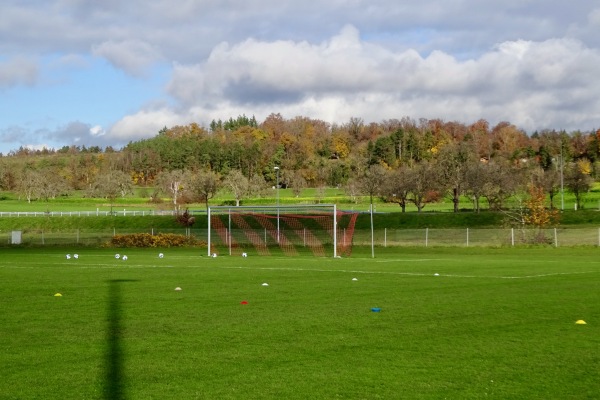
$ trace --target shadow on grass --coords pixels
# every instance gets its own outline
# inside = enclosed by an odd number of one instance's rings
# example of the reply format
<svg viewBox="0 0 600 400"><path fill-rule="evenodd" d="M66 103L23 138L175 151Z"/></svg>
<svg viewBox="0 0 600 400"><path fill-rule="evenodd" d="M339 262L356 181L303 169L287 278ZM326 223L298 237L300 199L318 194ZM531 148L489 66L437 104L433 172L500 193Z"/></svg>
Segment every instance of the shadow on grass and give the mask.
<svg viewBox="0 0 600 400"><path fill-rule="evenodd" d="M107 331L106 329L107 344L105 364L106 370L105 395L105 399L116 400L125 399L123 387L123 355L121 339L122 332L121 319L121 287L123 283L132 282L136 280L108 280L109 288L107 310Z"/></svg>

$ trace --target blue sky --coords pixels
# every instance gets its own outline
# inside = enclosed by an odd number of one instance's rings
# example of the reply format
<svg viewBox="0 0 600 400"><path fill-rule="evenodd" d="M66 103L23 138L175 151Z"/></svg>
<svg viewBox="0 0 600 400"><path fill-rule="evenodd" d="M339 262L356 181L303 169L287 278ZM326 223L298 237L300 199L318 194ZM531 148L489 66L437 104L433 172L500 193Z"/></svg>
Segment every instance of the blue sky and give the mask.
<svg viewBox="0 0 600 400"><path fill-rule="evenodd" d="M483 118L494 124L506 120L529 132L542 129L600 129L600 4L590 0L561 1L535 0L426 0L416 1L317 0L310 2L264 0L183 0L177 3L166 0L4 0L0 8L0 152L5 154L22 146L34 148L76 145L121 147L127 143L156 135L160 127L195 122L207 127L212 119L227 119L241 114L254 115L260 121L273 112L288 118L300 115L341 124L356 116L369 123L396 118L433 118L470 123Z"/></svg>

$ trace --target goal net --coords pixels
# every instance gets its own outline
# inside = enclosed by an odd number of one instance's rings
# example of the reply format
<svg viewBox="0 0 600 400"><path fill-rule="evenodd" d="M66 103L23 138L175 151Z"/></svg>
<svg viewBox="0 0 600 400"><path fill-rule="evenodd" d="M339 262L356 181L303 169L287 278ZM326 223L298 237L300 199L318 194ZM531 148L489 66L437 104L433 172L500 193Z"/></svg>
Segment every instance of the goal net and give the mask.
<svg viewBox="0 0 600 400"><path fill-rule="evenodd" d="M208 253L236 255L248 254L265 255L292 255L310 254L323 257L335 257L350 254L355 221L358 214L339 212L334 204L304 206L226 206L210 207L208 211Z"/></svg>

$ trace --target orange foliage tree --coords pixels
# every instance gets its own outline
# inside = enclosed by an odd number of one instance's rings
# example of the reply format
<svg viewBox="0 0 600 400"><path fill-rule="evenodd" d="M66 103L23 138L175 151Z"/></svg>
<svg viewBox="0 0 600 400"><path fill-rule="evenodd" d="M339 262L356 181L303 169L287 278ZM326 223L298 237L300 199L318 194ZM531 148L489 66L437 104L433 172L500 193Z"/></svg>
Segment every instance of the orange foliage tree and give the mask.
<svg viewBox="0 0 600 400"><path fill-rule="evenodd" d="M529 198L524 202L525 210L523 217L524 224L535 228L534 240L543 240L544 236L542 230L547 227L557 224L560 216L558 209L550 209L546 207L546 196L543 188L529 184L528 190Z"/></svg>

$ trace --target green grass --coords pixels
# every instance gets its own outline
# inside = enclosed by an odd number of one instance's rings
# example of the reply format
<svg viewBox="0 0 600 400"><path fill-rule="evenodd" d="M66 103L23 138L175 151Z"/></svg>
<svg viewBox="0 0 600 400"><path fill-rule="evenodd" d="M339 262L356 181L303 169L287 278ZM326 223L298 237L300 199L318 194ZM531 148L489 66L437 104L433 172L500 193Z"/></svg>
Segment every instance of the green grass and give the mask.
<svg viewBox="0 0 600 400"><path fill-rule="evenodd" d="M114 259L115 250L78 249L81 258L68 260L64 256L73 249L4 249L0 268L0 361L3 367L0 399L85 399L116 398L119 392L127 399L433 399L450 398L473 399L592 399L600 392L600 265L596 248L474 249L378 249L377 258L370 259L370 249L355 248L351 258L203 257L203 250L165 249L163 260L157 257L159 250L118 250L130 258L126 261ZM588 325L574 324L582 318Z"/></svg>

